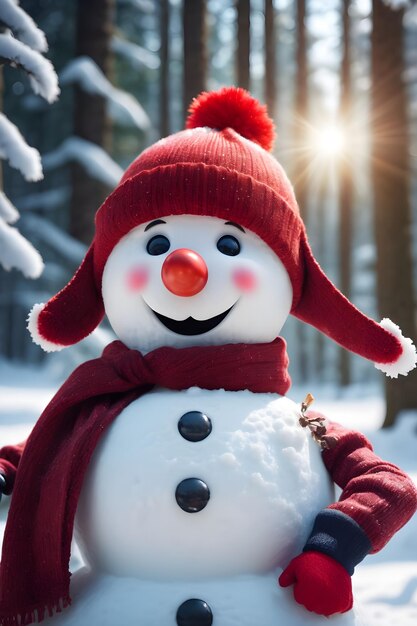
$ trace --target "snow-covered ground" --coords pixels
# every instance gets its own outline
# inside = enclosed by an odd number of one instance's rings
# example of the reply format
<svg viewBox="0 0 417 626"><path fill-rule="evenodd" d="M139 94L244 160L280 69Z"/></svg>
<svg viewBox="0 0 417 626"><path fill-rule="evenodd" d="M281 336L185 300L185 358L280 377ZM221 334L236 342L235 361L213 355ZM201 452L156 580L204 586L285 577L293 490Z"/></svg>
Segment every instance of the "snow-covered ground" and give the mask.
<svg viewBox="0 0 417 626"><path fill-rule="evenodd" d="M382 552L367 558L358 568L354 576L355 599L361 613L364 626L415 626L417 622L417 515L409 524L399 532ZM369 436L377 453L384 458L397 464L407 471L417 484L417 412L404 414L395 428L389 432L379 430L383 417L384 405L376 387L350 388L343 396L337 390L312 388L291 390L290 395L295 401L304 399L305 391L311 391L316 397L315 409L321 411L332 419L361 430ZM33 423L62 381L52 369L23 367L0 361L0 445L19 442L27 436ZM7 512L7 497L0 504L0 535L2 538ZM73 567L77 566L78 556L75 551Z"/></svg>

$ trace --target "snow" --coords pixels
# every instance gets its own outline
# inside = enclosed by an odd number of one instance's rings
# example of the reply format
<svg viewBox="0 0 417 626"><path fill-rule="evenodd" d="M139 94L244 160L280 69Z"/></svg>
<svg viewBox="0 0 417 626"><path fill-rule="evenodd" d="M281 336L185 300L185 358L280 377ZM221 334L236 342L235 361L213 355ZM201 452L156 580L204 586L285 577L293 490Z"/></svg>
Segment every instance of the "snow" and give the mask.
<svg viewBox="0 0 417 626"><path fill-rule="evenodd" d="M11 227L0 218L0 264L8 271L13 268L19 269L28 278L34 279L39 277L43 271L44 265L41 256L25 238L21 235L17 229Z"/></svg>
<svg viewBox="0 0 417 626"><path fill-rule="evenodd" d="M15 201L20 211L31 211L40 209L43 211L55 210L68 201L71 194L71 190L69 186L63 186L63 187L41 191L23 196L18 197Z"/></svg>
<svg viewBox="0 0 417 626"><path fill-rule="evenodd" d="M363 626L414 626L417 622L417 515L391 541L386 548L376 555L370 556L357 568L353 578L355 602L361 617ZM317 388L312 390L317 399L314 408L351 427L363 430L371 440L378 455L405 468L417 484L417 458L415 452L417 433L417 412L405 413L396 426L390 430L378 431L383 420L384 404L375 388L355 387L342 394L336 389L329 390ZM16 443L24 439L29 433L32 425L61 382L53 368L23 367L0 361L0 442L5 443ZM104 576L96 590L103 608L103 615L112 610L110 599L114 585L123 583L124 602L119 605L117 618L112 623L119 623L121 615L124 623L131 626L127 614L131 612L131 596L135 597L136 607L139 590L134 579L121 580ZM141 615L150 618L145 621L148 626L165 625L160 593L149 583L146 589L142 591ZM264 588L265 602L271 602L271 596L277 588L263 587L259 576L255 581L246 576L227 589L236 606L252 595L247 591L255 584L260 585L260 594ZM222 591L194 581L192 590L197 598L209 593L210 597L221 597ZM88 606L87 598L74 605L73 624L84 626L83 617ZM180 584L173 583L170 587L174 604L190 596L183 591ZM314 624L314 616L296 607L301 624ZM0 529L4 530L8 498L3 498L0 507ZM249 626L258 623L258 615L250 613L258 608L249 603L246 609L250 617ZM81 570L74 578L78 585L86 586L88 575ZM304 390L295 389L290 392L290 396L297 400L302 399ZM79 552L75 551L73 559L73 568L80 564ZM50 623L59 625L65 614L56 618ZM288 597L284 590L277 590L282 596L281 601ZM290 626L300 626L294 619ZM331 618L330 622L344 624ZM135 616L137 624L137 610Z"/></svg>
<svg viewBox="0 0 417 626"><path fill-rule="evenodd" d="M69 137L56 149L42 156L42 161L45 172L46 171L60 167L70 162L74 161L83 166L85 170L91 177L100 181L110 187L117 185L124 171L119 166L101 147L86 140L76 137Z"/></svg>
<svg viewBox="0 0 417 626"><path fill-rule="evenodd" d="M103 96L107 101L110 115L113 120L120 124L130 126L134 125L144 131L150 129L150 122L149 118L140 104L134 97L126 92L116 88L110 83L96 63L91 58L83 56L72 60L62 71L60 75L61 85L75 84L88 93Z"/></svg>
<svg viewBox="0 0 417 626"><path fill-rule="evenodd" d="M121 4L128 4L132 6L132 7L140 10L144 12L145 13L150 13L154 12L155 8L154 3L150 0L118 0L120 5Z"/></svg>
<svg viewBox="0 0 417 626"><path fill-rule="evenodd" d="M84 244L75 239L50 221L40 216L33 214L28 214L22 218L25 228L25 232L36 235L39 241L49 248L59 254L59 258L75 267L80 264L86 252L87 248Z"/></svg>
<svg viewBox="0 0 417 626"><path fill-rule="evenodd" d="M94 456L80 497L76 525L86 559L93 568L113 575L130 576L157 581L189 580L263 573L279 566L284 568L293 552L299 552L307 539L315 514L335 499L318 448L305 428L299 426L299 406L288 399L271 394L191 388L183 392L155 389L134 401L122 412L104 435ZM202 516L185 515L172 496L184 477L200 477L209 487L211 496ZM178 434L178 418L197 407L211 419L213 428L210 436L193 445ZM109 502L108 493L114 494Z"/></svg>
<svg viewBox="0 0 417 626"><path fill-rule="evenodd" d="M160 65L160 61L157 55L134 43L121 38L115 35L113 35L111 42L111 48L114 52L119 54L129 60L134 68L139 68L144 66L151 70L158 69Z"/></svg>
<svg viewBox="0 0 417 626"><path fill-rule="evenodd" d="M20 132L16 126L6 118L4 114L0 113L0 158L7 160L12 167L19 170L27 181L37 181L43 178L41 162L39 153L35 148L28 146Z"/></svg>
<svg viewBox="0 0 417 626"><path fill-rule="evenodd" d="M14 34L18 39L31 48L40 52L46 52L49 48L43 31L38 28L33 20L25 11L20 8L14 0L3 0L0 4L0 21L12 30Z"/></svg>
<svg viewBox="0 0 417 626"><path fill-rule="evenodd" d="M398 375L406 375L417 366L417 354L416 349L411 339L404 337L399 326L394 323L388 318L384 318L379 325L396 337L400 341L403 351L399 358L395 362L387 364L376 363L375 367L386 374L389 378L398 378Z"/></svg>
<svg viewBox="0 0 417 626"><path fill-rule="evenodd" d="M39 53L13 37L9 32L0 35L0 57L9 60L11 64L22 68L28 73L31 86L34 92L42 97L50 103L54 102L57 99L60 92L58 85L58 79L52 64Z"/></svg>
<svg viewBox="0 0 417 626"><path fill-rule="evenodd" d="M0 219L2 218L6 223L11 224L16 222L19 218L19 214L17 210L4 193L3 191L0 191Z"/></svg>
<svg viewBox="0 0 417 626"><path fill-rule="evenodd" d="M390 7L394 10L400 10L398 9L408 8L412 6L411 0L383 0L384 4Z"/></svg>

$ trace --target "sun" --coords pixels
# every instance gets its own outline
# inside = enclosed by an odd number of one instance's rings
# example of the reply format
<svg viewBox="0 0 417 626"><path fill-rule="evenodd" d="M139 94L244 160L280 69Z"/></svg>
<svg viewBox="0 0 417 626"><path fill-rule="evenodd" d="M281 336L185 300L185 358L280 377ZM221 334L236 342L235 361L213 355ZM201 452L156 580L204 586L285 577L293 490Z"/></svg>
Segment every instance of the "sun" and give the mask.
<svg viewBox="0 0 417 626"><path fill-rule="evenodd" d="M342 126L335 124L330 124L319 127L311 128L310 148L318 156L324 158L336 158L342 156L346 149L347 145L347 141L346 134Z"/></svg>

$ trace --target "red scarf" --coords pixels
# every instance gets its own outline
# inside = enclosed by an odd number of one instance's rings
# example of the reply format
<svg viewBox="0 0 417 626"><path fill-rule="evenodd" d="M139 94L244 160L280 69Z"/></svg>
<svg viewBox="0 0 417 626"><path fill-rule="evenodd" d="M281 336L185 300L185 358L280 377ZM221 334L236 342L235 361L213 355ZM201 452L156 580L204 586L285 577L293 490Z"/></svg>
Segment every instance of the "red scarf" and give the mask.
<svg viewBox="0 0 417 626"><path fill-rule="evenodd" d="M177 349L173 348L160 348L144 356L138 351L130 349L117 340L104 349L103 356L80 365L58 391L37 422L26 444L19 465L4 537L0 576L0 625L11 626L19 623L25 625L42 619L67 606L70 602L69 592L70 574L68 569L75 513L85 473L99 439L110 424L125 407L156 385L169 389L180 390L195 386L209 390L222 388L231 391L247 389L253 392L272 392L285 395L290 386L285 340L279 338L268 344L235 344Z"/></svg>

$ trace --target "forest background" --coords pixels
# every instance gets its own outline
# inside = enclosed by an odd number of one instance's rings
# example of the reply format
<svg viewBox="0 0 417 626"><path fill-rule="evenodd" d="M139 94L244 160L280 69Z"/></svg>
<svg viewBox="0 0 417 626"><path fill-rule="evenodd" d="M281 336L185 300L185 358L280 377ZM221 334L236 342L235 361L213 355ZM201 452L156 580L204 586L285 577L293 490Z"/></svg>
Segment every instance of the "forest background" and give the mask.
<svg viewBox="0 0 417 626"><path fill-rule="evenodd" d="M22 0L20 5L46 34L50 49L45 53L58 73L61 94L52 105L33 92L28 74L1 55L0 109L41 154L44 177L36 182L26 181L10 160L3 160L0 185L21 216L16 226L41 254L46 268L34 281L20 272L18 259L8 272L0 268L0 358L39 364L46 358L66 372L82 360L97 355L112 335L108 325L78 346L47 357L28 337L25 320L34 302L44 302L68 281L81 260L92 237L94 213L119 180L123 170L145 148L159 138L183 128L186 111L193 97L202 91L233 84L248 89L265 104L275 121L278 134L274 154L287 170L293 183L315 256L327 274L360 309L375 319L391 318L416 342L417 156L417 3L410 0L114 0ZM342 396L349 389L385 388L387 426L391 425L402 410L417 408L417 373L395 381L383 378L369 363L340 349L313 329L291 319L282 332L288 341L293 382L310 390L327 386Z"/></svg>

